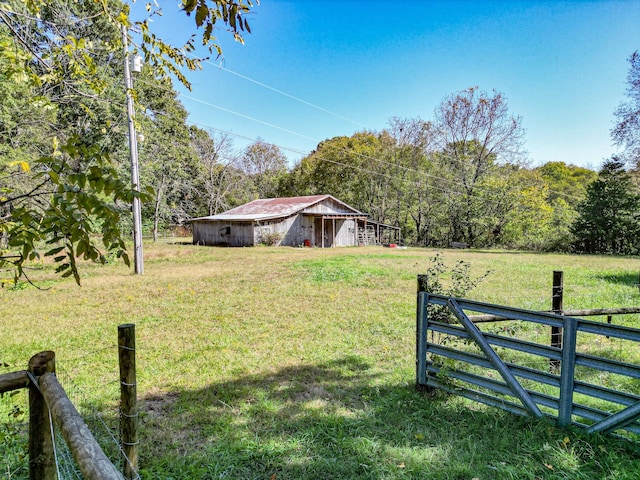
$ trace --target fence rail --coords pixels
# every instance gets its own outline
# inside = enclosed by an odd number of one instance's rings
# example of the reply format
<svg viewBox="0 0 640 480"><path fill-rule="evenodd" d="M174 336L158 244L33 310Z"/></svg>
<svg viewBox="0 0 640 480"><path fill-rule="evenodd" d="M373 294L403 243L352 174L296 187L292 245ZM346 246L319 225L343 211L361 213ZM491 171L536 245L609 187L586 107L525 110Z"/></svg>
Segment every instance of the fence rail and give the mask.
<svg viewBox="0 0 640 480"><path fill-rule="evenodd" d="M0 375L0 394L19 389L26 388L29 383L29 378L26 370L21 371L13 372L6 374Z"/></svg>
<svg viewBox="0 0 640 480"><path fill-rule="evenodd" d="M58 381L54 373L45 373L39 377L37 387L42 395L53 420L61 432L84 478L88 480L96 480L117 479L124 478L104 453L80 415L67 396L64 390Z"/></svg>
<svg viewBox="0 0 640 480"><path fill-rule="evenodd" d="M90 480L137 479L137 428L135 364L135 336L134 325L126 324L118 326L118 338L121 386L121 429L123 433L122 450L125 456L124 477L107 457L62 387L55 373L55 355L53 351L44 351L35 355L29 360L28 369L0 375L0 393L27 388L29 395L29 478L35 480L53 480L58 478L54 437L54 423L62 435L84 479Z"/></svg>
<svg viewBox="0 0 640 480"><path fill-rule="evenodd" d="M631 343L637 350L640 346L640 329L620 326L552 313L518 309L429 293L424 277L418 279L416 347L416 381L419 388L439 388L480 402L516 413L556 418L560 426L576 425L584 427L590 432L625 431L634 435L640 435L640 397L636 380L640 378L640 365L583 351L578 348L597 341L610 342L614 339ZM502 319L507 318L520 324L555 328L562 335L562 341L557 346L481 330L471 319L469 313L489 315ZM604 386L576 374L577 369L602 375L620 376L617 384L637 385L625 391L613 385ZM444 322L445 311L451 316Z"/></svg>

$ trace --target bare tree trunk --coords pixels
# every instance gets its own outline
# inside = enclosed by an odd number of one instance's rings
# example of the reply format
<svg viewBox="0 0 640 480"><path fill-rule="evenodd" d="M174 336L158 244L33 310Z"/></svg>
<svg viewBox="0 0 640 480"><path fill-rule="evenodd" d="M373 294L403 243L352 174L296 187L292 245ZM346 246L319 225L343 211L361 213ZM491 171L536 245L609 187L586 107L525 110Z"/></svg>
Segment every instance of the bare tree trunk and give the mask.
<svg viewBox="0 0 640 480"><path fill-rule="evenodd" d="M155 201L154 218L153 237L153 241L157 243L158 235L158 231L160 212L160 208L165 180L165 178L163 174L157 190Z"/></svg>

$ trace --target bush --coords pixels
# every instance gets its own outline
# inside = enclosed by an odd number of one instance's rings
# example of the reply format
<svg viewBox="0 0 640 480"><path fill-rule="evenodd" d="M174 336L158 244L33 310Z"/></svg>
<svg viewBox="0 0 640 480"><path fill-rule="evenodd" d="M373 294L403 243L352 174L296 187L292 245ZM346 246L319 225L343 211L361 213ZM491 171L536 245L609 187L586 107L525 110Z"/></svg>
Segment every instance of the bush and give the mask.
<svg viewBox="0 0 640 480"><path fill-rule="evenodd" d="M439 252L434 257L430 258L431 265L427 270L426 274L427 278L427 284L422 287L430 293L461 298L465 297L467 293L474 289L479 283L492 272L488 271L477 277L471 276L470 271L471 267L470 263L463 261L458 261L452 268L446 265L442 256ZM455 322L452 315L447 306L433 306L430 312L430 318L433 320L448 323ZM448 277L449 281L445 281L445 277Z"/></svg>
<svg viewBox="0 0 640 480"><path fill-rule="evenodd" d="M266 246L275 246L279 245L284 236L281 232L274 232L272 233L263 233L261 236L261 243Z"/></svg>

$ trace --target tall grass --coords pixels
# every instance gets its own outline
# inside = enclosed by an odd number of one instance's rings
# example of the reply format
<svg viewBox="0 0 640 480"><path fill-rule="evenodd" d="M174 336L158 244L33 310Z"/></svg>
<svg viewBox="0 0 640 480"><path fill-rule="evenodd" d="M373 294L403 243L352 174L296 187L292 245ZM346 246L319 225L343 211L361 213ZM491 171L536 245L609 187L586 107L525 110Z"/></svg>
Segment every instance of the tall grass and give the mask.
<svg viewBox="0 0 640 480"><path fill-rule="evenodd" d="M135 276L122 265L83 266L83 286L57 278L48 265L37 266L31 277L48 291L29 287L0 291L0 361L10 365L9 369L23 369L31 355L50 348L76 383L86 389L94 408L113 413L117 400L117 324L136 323L141 435L141 472L144 478L322 479L335 478L370 479L431 478L435 479L638 478L639 446L608 437L592 436L500 412L448 396L427 397L415 391L415 276L426 271L435 250L366 248L338 249L249 248L237 249L145 244L145 276ZM444 252L445 262L469 261L474 275L492 272L468 297L482 301L541 310L551 309L551 277L553 269L565 271L565 309L638 305L640 299L637 284L638 258L556 255L460 250ZM26 478L24 465L13 462L0 472L0 478ZM638 316L619 320L640 327Z"/></svg>

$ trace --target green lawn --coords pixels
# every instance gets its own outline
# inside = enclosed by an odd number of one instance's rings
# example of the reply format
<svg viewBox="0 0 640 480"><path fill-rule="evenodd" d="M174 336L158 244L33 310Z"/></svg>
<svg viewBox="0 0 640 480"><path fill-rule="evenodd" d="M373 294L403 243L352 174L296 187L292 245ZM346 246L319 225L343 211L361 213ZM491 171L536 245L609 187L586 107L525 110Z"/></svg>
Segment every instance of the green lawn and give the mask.
<svg viewBox="0 0 640 480"><path fill-rule="evenodd" d="M118 400L117 324L136 323L138 391L141 420L140 468L143 478L276 479L635 479L640 477L640 446L609 437L587 436L575 430L562 430L545 421L534 421L444 395L429 397L415 391L415 276L426 271L436 250L366 248L332 249L252 248L236 249L146 244L144 276L135 276L122 265L84 266L82 287L55 277L50 267L30 271L30 276L47 291L30 287L0 290L0 361L10 365L0 372L24 368L30 356L42 350L55 350L59 365L82 393L81 401L112 416ZM639 306L638 258L445 250L444 262L469 261L475 275L492 272L469 297L477 300L545 311L551 307L552 270L565 271L565 309ZM3 452L0 445L0 478L28 478L26 463ZM618 319L629 326L640 326L638 315Z"/></svg>

